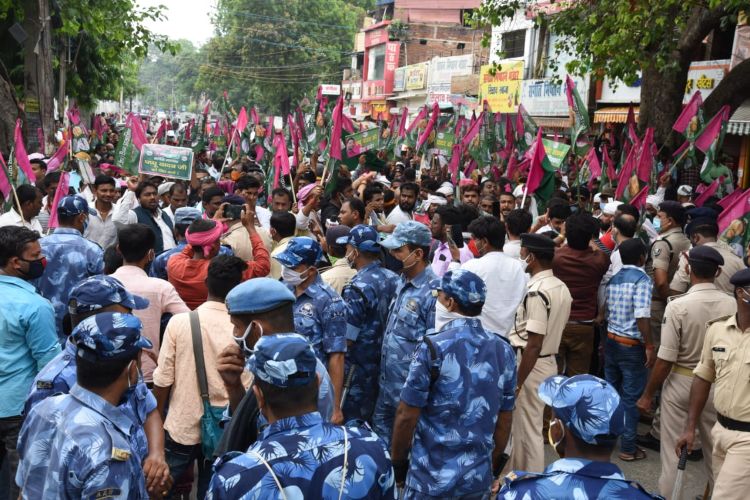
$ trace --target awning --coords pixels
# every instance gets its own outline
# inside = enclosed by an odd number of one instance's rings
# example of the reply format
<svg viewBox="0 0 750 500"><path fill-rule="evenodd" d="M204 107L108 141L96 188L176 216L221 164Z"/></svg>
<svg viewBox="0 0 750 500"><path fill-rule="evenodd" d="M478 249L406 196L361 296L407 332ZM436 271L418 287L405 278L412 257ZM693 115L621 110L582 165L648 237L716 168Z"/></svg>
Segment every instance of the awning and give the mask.
<svg viewBox="0 0 750 500"><path fill-rule="evenodd" d="M734 135L750 135L750 99L747 100L735 110L728 123L726 133Z"/></svg>
<svg viewBox="0 0 750 500"><path fill-rule="evenodd" d="M572 123L569 117L553 117L533 116L532 114L532 118L536 124L544 129L567 129L571 127Z"/></svg>
<svg viewBox="0 0 750 500"><path fill-rule="evenodd" d="M594 123L626 123L629 107L627 106L623 106L621 107L608 107L594 111ZM636 121L637 123L639 112L639 106L633 106Z"/></svg>

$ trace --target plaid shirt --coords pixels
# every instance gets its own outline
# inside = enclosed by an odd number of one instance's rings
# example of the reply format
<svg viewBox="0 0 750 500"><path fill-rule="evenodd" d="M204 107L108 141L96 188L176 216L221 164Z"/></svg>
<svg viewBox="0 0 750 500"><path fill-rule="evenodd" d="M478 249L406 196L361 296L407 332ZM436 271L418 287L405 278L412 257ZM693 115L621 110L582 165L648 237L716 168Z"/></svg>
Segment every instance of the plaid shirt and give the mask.
<svg viewBox="0 0 750 500"><path fill-rule="evenodd" d="M651 299L653 282L643 269L632 265L624 265L620 271L614 275L607 286L607 318L609 331L617 335L642 340L642 336L637 326L637 318L651 318Z"/></svg>

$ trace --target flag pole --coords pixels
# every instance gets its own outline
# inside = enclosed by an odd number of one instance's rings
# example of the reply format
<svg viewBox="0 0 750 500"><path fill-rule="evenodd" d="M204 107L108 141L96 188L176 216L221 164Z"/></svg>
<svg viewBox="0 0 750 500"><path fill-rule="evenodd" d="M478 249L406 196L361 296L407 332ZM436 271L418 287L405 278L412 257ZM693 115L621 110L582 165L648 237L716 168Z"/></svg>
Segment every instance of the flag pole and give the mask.
<svg viewBox="0 0 750 500"><path fill-rule="evenodd" d="M526 184L525 184L522 198L521 209L525 209L525 200L527 196L528 190L528 179Z"/></svg>
<svg viewBox="0 0 750 500"><path fill-rule="evenodd" d="M231 151L234 141L235 134L232 134L229 145L227 151L227 153L223 161L222 167L219 173L221 179L221 175L223 175L224 170L226 166L227 160L229 158L229 154Z"/></svg>

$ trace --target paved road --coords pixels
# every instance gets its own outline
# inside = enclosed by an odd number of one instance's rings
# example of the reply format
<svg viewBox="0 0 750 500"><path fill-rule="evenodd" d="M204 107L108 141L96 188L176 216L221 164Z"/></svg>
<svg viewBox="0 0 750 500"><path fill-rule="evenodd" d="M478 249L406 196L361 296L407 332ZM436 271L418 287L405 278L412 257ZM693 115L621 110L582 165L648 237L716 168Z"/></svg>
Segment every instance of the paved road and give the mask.
<svg viewBox="0 0 750 500"><path fill-rule="evenodd" d="M658 493L658 482L661 464L658 451L646 450L647 458L636 462L623 462L617 458L617 450L613 455L613 462L621 468L626 478L639 482L648 492ZM695 462L689 461L683 478L682 500L694 500L698 497L702 499L707 480L703 461ZM557 457L551 446L545 445L545 458L547 463L554 461ZM648 427L640 424L639 433L647 432Z"/></svg>

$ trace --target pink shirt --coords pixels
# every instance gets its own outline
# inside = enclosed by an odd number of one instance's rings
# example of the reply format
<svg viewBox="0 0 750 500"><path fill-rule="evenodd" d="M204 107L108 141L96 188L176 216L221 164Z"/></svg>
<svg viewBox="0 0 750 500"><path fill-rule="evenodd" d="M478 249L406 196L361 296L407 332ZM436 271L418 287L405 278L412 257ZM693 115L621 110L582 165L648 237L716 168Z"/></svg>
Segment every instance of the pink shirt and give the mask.
<svg viewBox="0 0 750 500"><path fill-rule="evenodd" d="M134 310L133 314L141 320L144 328L143 333L153 344L152 353L155 359L159 355L160 343L160 328L162 315L166 313L176 314L189 311L189 309L180 297L171 283L162 279L149 277L145 271L135 266L124 265L111 275L122 282L128 292L146 298L149 302L149 306L142 310ZM147 382L151 382L156 363L149 354L144 354L141 358L141 366L144 378Z"/></svg>

